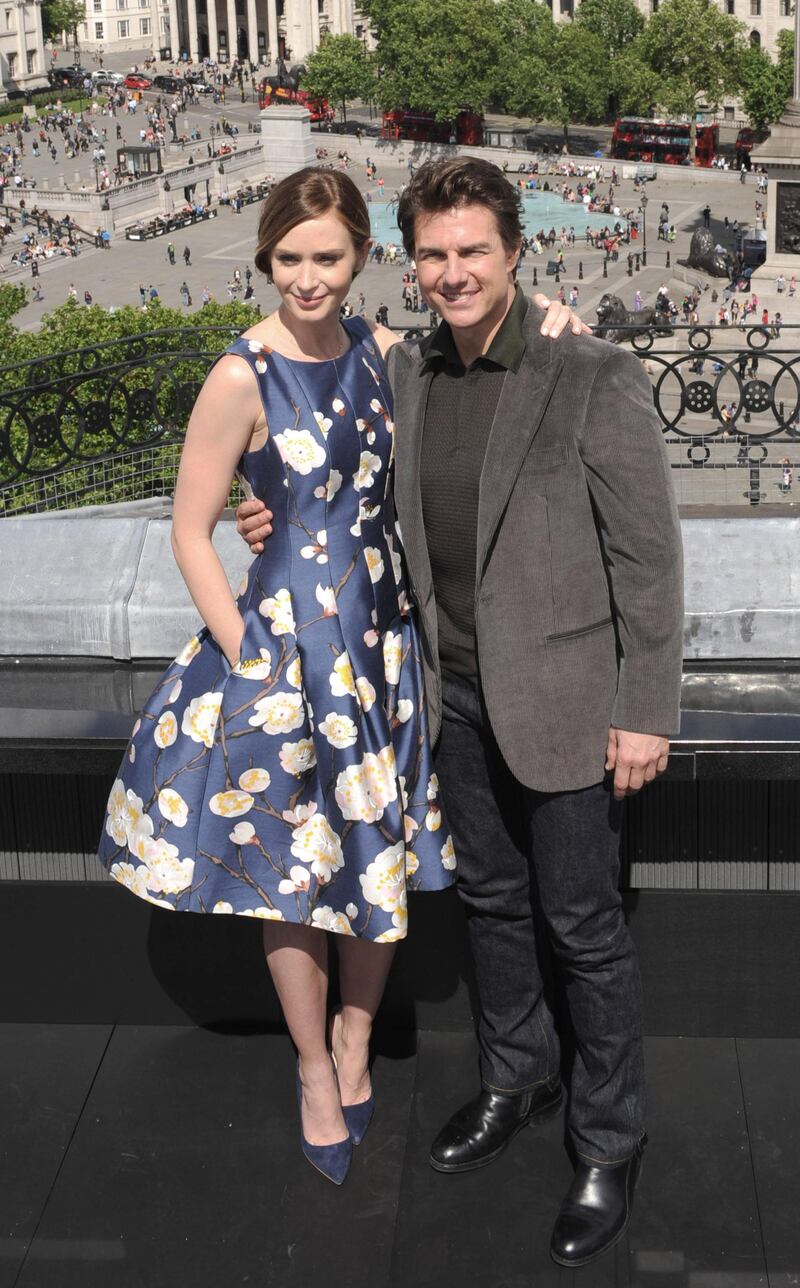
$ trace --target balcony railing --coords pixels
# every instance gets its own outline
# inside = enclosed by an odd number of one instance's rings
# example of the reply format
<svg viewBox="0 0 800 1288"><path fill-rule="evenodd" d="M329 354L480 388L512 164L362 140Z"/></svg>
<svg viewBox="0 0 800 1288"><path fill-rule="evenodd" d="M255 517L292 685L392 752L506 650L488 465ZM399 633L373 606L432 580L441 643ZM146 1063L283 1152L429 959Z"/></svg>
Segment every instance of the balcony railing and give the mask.
<svg viewBox="0 0 800 1288"><path fill-rule="evenodd" d="M0 514L5 516L172 493L182 440L193 403L214 360L237 335L231 327L191 327L150 332L0 368ZM800 328L678 326L672 328L646 328L629 339L652 381L655 407L661 419L679 501L685 505L755 506L792 499L785 471L800 468ZM413 340L428 332L426 323L404 331Z"/></svg>

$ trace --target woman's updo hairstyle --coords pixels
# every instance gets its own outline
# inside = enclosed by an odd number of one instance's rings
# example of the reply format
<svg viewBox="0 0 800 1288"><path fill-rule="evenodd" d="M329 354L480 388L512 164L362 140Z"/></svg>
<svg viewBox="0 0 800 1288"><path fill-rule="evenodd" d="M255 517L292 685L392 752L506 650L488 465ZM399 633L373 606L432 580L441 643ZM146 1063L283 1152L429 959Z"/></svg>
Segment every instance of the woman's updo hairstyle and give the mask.
<svg viewBox="0 0 800 1288"><path fill-rule="evenodd" d="M357 252L363 250L371 236L369 214L365 201L353 180L344 172L306 168L282 179L272 190L264 202L260 216L254 260L256 268L271 282L271 259L277 245L294 227L303 222L335 212L348 230Z"/></svg>

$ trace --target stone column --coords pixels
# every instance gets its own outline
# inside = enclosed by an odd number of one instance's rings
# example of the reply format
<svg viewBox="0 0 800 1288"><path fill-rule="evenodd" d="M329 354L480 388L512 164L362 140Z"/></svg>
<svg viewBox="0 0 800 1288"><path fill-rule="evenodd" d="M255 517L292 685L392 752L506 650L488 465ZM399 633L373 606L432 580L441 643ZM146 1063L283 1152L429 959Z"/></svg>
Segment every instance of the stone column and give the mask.
<svg viewBox="0 0 800 1288"><path fill-rule="evenodd" d="M227 0L227 28L228 50L228 60L230 66L238 54L237 30L237 19L235 5L235 0Z"/></svg>
<svg viewBox="0 0 800 1288"><path fill-rule="evenodd" d="M216 0L207 0L207 16L209 48L209 55L212 60L216 61L218 56L218 29L216 7Z"/></svg>
<svg viewBox="0 0 800 1288"><path fill-rule="evenodd" d="M196 63L199 59L199 51L196 0L186 0L188 23L188 47L190 58Z"/></svg>
<svg viewBox="0 0 800 1288"><path fill-rule="evenodd" d="M150 7L151 35L151 45L153 54L157 57L159 49L162 43L162 34L160 28L161 15L158 0L151 0Z"/></svg>
<svg viewBox="0 0 800 1288"><path fill-rule="evenodd" d="M20 84L27 76L27 52L25 28L25 0L17 0L17 66L16 81Z"/></svg>
<svg viewBox="0 0 800 1288"><path fill-rule="evenodd" d="M278 30L277 7L276 0L267 0L267 43L268 47L266 56L268 64L274 63L277 58L278 52Z"/></svg>
<svg viewBox="0 0 800 1288"><path fill-rule="evenodd" d="M177 60L179 55L181 42L178 21L178 15L177 0L169 0L169 44L171 48L172 56L172 60Z"/></svg>
<svg viewBox="0 0 800 1288"><path fill-rule="evenodd" d="M258 61L258 27L256 5L256 0L247 0L247 20L248 42L248 55L251 63L255 66Z"/></svg>

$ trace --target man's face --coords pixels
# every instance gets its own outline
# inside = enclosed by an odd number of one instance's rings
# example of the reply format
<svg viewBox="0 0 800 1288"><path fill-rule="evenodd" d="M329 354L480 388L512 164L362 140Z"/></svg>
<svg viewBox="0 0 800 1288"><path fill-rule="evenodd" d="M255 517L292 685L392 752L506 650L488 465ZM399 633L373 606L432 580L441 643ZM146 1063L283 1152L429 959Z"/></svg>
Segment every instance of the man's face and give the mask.
<svg viewBox="0 0 800 1288"><path fill-rule="evenodd" d="M452 328L475 328L494 324L502 318L507 310L513 287L511 272L518 259L518 248L509 252L502 242L494 212L479 204L463 204L444 212L418 214L415 221L415 258L419 287L431 309L435 309Z"/></svg>

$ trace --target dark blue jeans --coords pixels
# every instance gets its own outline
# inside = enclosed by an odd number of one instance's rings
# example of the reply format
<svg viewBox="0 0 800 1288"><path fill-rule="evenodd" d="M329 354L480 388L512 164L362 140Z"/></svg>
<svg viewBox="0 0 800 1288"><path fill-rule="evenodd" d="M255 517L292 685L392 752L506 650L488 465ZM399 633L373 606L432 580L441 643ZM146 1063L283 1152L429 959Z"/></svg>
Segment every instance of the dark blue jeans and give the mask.
<svg viewBox="0 0 800 1288"><path fill-rule="evenodd" d="M443 727L436 763L456 851L459 889L466 911L480 999L479 1040L483 1087L512 1094L528 1090L560 1071L560 1050L542 974L543 955L551 951L557 980L565 997L576 1043L569 1090L568 1128L576 1153L587 1161L609 1164L629 1157L642 1134L645 1103L641 1033L641 984L634 947L625 922L619 888L619 845L622 809L605 781L582 791L546 794L522 786L509 771L493 737L478 686L446 673L443 677ZM537 921L544 925L549 943L537 943Z"/></svg>

